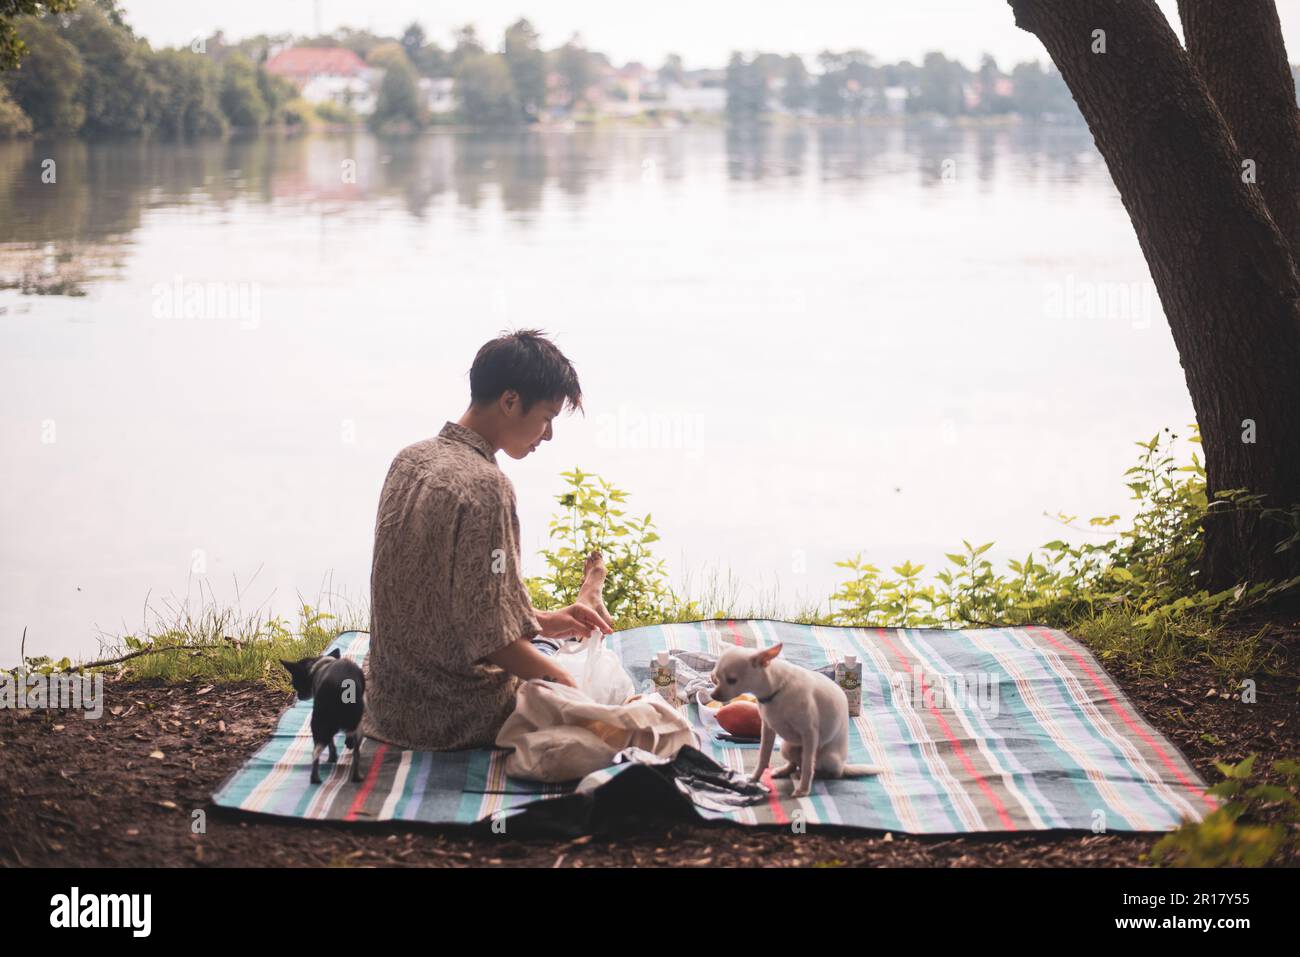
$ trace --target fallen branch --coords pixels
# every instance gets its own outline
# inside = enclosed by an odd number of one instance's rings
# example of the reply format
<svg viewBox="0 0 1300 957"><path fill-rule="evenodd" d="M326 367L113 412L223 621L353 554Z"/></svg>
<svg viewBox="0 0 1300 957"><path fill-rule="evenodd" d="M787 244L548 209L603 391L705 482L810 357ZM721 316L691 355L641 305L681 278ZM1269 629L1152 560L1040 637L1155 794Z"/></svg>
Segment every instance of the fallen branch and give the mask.
<svg viewBox="0 0 1300 957"><path fill-rule="evenodd" d="M153 653L169 651L185 651L229 648L231 645L211 644L205 645L179 645L159 647L152 647L136 650L116 658L105 659L78 665L72 670L81 670L121 663L133 658Z"/></svg>

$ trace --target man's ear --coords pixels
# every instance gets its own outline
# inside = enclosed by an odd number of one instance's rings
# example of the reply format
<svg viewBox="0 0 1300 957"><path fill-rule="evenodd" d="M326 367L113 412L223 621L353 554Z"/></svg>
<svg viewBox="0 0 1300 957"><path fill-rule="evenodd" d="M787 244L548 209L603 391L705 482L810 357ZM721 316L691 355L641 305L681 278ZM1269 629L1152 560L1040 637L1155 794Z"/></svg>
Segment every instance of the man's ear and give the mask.
<svg viewBox="0 0 1300 957"><path fill-rule="evenodd" d="M779 643L769 648L756 652L751 658L751 663L756 667L767 667L772 660L781 652L783 644Z"/></svg>

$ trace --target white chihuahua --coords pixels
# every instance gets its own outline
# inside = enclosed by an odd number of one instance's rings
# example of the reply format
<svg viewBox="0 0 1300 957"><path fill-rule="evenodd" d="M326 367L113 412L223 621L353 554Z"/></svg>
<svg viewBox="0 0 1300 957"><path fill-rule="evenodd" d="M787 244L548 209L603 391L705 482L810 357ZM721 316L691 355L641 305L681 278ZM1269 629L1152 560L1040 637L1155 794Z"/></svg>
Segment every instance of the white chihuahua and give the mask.
<svg viewBox="0 0 1300 957"><path fill-rule="evenodd" d="M872 775L882 771L876 766L847 764L849 720L848 703L844 691L826 675L777 659L783 645L755 651L730 647L720 655L711 676L716 686L711 693L714 699L725 702L747 691L757 698L762 724L758 764L750 780L758 781L768 766L776 735L782 737L782 755L788 763L772 772L773 779L788 776L799 770L799 782L790 795L797 798L810 794L814 773L833 778ZM805 761L806 754L816 757Z"/></svg>

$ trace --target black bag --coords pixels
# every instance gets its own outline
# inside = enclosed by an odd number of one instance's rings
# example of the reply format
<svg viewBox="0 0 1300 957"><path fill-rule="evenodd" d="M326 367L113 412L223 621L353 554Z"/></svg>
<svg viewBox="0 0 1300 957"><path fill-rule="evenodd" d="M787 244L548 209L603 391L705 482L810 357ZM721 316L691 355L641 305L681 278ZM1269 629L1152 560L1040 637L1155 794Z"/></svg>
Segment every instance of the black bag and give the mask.
<svg viewBox="0 0 1300 957"><path fill-rule="evenodd" d="M613 764L631 764L608 780L591 789L556 798L536 801L506 820L510 836L562 838L585 835L629 835L669 823L706 821L696 812L696 806L715 811L727 811L767 800L769 792L740 772L725 768L696 748L686 744L671 761L637 748L628 748L615 755ZM491 820L479 821L474 827L489 830Z"/></svg>

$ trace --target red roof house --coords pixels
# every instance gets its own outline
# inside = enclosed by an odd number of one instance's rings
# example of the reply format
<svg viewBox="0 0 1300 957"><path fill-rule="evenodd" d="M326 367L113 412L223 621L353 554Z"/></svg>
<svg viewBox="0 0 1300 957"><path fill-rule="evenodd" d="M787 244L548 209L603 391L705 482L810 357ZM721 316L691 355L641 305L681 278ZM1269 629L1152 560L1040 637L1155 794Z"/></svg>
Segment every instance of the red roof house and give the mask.
<svg viewBox="0 0 1300 957"><path fill-rule="evenodd" d="M367 64L352 50L342 47L294 47L280 51L270 58L265 69L270 73L286 77L300 86L318 77L329 76L361 78L368 69Z"/></svg>

